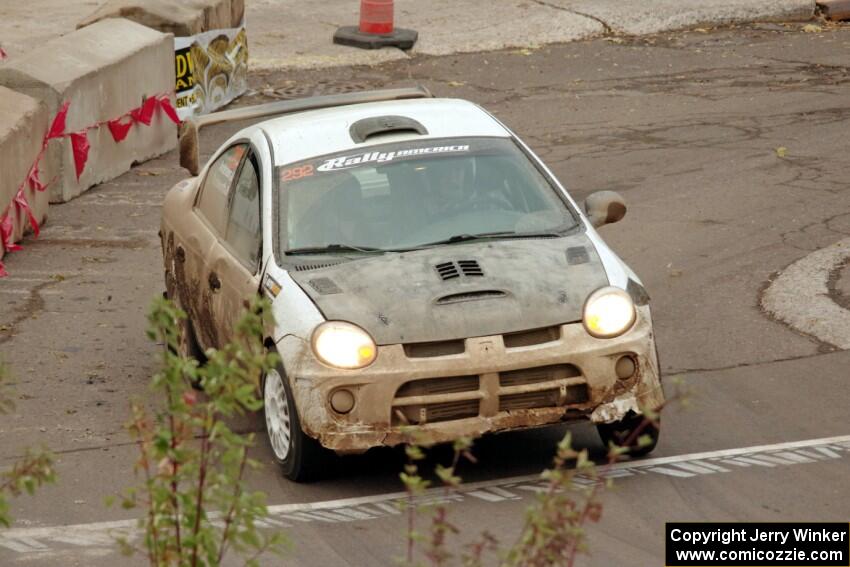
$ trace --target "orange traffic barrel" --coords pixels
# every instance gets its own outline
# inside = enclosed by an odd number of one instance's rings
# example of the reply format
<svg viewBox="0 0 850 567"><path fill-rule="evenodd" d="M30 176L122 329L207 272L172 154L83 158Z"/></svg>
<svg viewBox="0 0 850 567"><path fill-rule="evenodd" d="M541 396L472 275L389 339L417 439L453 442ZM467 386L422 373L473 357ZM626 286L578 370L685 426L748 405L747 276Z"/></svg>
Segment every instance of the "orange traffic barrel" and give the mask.
<svg viewBox="0 0 850 567"><path fill-rule="evenodd" d="M333 37L334 43L344 45L368 49L376 49L381 47L390 46L402 49L411 49L418 38L418 32L408 29L396 28L394 24L394 0L360 0L360 21L358 26L345 26L338 28Z"/></svg>
<svg viewBox="0 0 850 567"><path fill-rule="evenodd" d="M361 0L359 29L362 33L373 34L391 34L394 29L394 0Z"/></svg>

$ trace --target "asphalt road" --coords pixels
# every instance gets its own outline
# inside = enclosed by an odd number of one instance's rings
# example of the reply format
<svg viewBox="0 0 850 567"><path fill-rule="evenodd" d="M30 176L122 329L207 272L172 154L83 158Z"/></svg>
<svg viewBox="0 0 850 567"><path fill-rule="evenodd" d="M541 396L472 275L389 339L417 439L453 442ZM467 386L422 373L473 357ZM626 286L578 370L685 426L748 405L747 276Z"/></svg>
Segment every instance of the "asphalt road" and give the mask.
<svg viewBox="0 0 850 567"><path fill-rule="evenodd" d="M791 263L850 235L848 128L850 124L850 29L804 34L800 26L764 25L703 33L695 31L638 39L611 38L540 49L417 59L375 67L252 77L257 92L242 103L355 89L423 83L439 95L468 98L484 105L528 141L579 200L600 188L622 192L630 208L625 220L601 233L642 278L651 295L662 366L667 380L678 375L692 392L689 407L672 407L665 415L662 441L650 461L624 464L612 492L605 494L603 520L590 531L591 555L582 565L662 565L665 521L850 521L850 394L847 387L848 353L787 326L762 312L759 299L773 277ZM18 379L16 415L0 419L0 462L6 463L28 444L47 444L59 457L59 484L15 502L16 528L0 535L0 565L114 565L119 561L102 522L130 518L124 511L104 508L103 499L132 483L134 451L122 429L129 397L148 395L146 384L155 367L157 350L144 336L146 306L163 289L157 229L162 195L183 176L171 154L143 165L65 205L54 207L42 236L6 259L10 277L0 283L0 350ZM254 452L265 465L250 477L250 486L266 491L276 519L296 542L290 565L388 565L404 550L403 527L391 504L398 490L399 451L383 450L339 461L331 479L312 485L293 485L277 473L264 440ZM472 485L449 509L467 540L486 529L507 541L515 536L534 491L533 476L547 465L564 428L487 437L475 446L479 462L460 471ZM847 269L832 271L836 302L847 305ZM574 427L580 445L601 451L599 440L589 427ZM203 142L208 152L234 130L218 128ZM244 430L262 430L259 417L238 424Z"/></svg>

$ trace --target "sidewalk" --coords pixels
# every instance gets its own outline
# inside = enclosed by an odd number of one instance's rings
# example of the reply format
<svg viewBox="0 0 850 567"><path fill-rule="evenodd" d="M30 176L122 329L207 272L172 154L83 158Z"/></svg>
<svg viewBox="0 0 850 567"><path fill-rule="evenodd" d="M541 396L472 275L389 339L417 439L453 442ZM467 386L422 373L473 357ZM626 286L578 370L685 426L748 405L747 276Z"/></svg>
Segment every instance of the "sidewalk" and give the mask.
<svg viewBox="0 0 850 567"><path fill-rule="evenodd" d="M536 47L544 44L573 41L607 33L628 34L646 34L688 27L768 20L778 21L805 20L814 14L815 0L439 0L395 0L396 26L416 29L421 37L410 54L391 48L369 51L333 45L331 36L338 26L357 24L360 0L323 0L319 2L304 2L293 0L245 0L252 69L312 68L356 64L376 64L417 54L441 55L516 47ZM72 31L77 23L102 3L96 0L30 0L26 2L3 2L0 6L0 44L11 58L49 39Z"/></svg>

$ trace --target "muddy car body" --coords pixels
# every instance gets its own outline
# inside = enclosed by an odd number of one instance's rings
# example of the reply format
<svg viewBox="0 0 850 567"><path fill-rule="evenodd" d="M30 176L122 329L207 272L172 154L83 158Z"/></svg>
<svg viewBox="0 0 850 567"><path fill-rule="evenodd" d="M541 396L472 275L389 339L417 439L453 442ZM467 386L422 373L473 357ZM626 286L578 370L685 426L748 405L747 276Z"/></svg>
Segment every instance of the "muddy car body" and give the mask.
<svg viewBox="0 0 850 567"><path fill-rule="evenodd" d="M162 228L167 293L189 314L182 341L189 355L227 343L247 297L260 293L270 297L277 324L265 342L281 356L282 364L262 381L267 429L274 454L290 479L310 477L324 450L353 453L423 437L433 442L575 420L591 420L607 441L634 430L644 408L659 407L663 400L648 297L638 278L601 239L594 228L621 219L626 210L616 193L591 194L581 209L540 160L511 131L484 110L467 101L434 98L419 89L337 95L269 107L250 116L284 114L241 130L216 152L202 171L197 167L196 124L190 124L182 159L197 176L175 185L165 200Z"/></svg>

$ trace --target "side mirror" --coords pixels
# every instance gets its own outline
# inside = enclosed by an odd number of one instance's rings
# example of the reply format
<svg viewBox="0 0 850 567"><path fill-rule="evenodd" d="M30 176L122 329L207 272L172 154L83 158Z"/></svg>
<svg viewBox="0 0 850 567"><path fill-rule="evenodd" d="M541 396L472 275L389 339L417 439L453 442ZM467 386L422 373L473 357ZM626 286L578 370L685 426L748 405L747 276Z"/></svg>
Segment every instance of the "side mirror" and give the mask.
<svg viewBox="0 0 850 567"><path fill-rule="evenodd" d="M600 227L604 225L618 222L625 216L627 208L623 199L618 193L611 191L599 191L588 196L584 203L584 209L590 221L595 228Z"/></svg>
<svg viewBox="0 0 850 567"><path fill-rule="evenodd" d="M199 145L198 128L196 124L191 118L182 123L179 133L180 166L188 170L191 175L196 176L200 173Z"/></svg>

